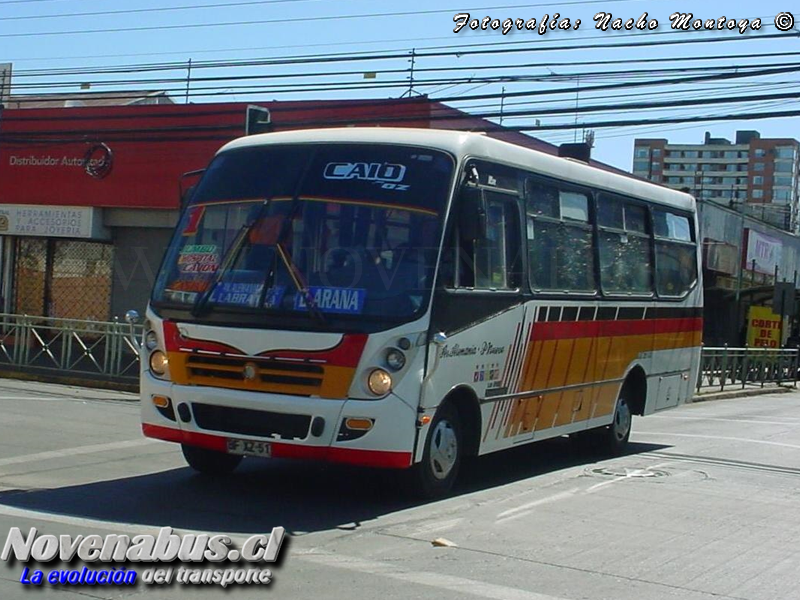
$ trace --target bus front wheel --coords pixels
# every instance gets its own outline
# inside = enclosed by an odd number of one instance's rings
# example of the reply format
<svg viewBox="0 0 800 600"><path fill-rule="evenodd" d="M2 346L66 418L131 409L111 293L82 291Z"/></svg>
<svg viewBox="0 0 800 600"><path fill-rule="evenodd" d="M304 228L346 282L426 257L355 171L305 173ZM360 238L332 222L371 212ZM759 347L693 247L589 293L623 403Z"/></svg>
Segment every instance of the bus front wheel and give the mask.
<svg viewBox="0 0 800 600"><path fill-rule="evenodd" d="M243 457L189 445L183 444L181 446L184 457L189 466L196 471L209 475L226 475L231 473L237 468Z"/></svg>
<svg viewBox="0 0 800 600"><path fill-rule="evenodd" d="M412 467L410 472L413 494L427 498L433 498L442 496L449 492L458 474L464 447L461 420L457 409L449 401L439 407L428 431L426 439L422 461Z"/></svg>

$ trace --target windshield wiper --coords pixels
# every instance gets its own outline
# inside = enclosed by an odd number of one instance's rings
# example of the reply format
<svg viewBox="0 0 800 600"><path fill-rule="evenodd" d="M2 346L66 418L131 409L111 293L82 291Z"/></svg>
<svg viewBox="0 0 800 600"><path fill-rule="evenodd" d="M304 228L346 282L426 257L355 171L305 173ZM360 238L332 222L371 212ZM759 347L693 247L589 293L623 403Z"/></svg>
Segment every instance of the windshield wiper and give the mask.
<svg viewBox="0 0 800 600"><path fill-rule="evenodd" d="M252 221L243 225L227 252L226 252L220 265L206 289L200 294L192 306L191 313L195 318L200 316L206 308L215 288L236 261L250 234L254 228L261 220L266 213L271 202L271 197L264 200L256 215Z"/></svg>
<svg viewBox="0 0 800 600"><path fill-rule="evenodd" d="M284 240L291 231L292 222L300 206L300 195L304 183L316 156L316 151L312 151L305 165L294 192L289 209L276 239L275 245L278 255L289 273L290 278L298 293L302 294L309 312L322 324L326 324L327 321L311 294L301 272L283 246ZM263 305L269 285L265 285L258 305ZM267 280L274 281L275 266L267 275Z"/></svg>

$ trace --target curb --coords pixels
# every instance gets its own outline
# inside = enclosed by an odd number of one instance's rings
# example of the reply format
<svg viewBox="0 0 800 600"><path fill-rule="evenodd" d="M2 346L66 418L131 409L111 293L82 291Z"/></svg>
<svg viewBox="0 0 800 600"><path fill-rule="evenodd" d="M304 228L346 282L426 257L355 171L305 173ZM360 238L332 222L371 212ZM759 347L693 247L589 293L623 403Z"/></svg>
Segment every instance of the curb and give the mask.
<svg viewBox="0 0 800 600"><path fill-rule="evenodd" d="M709 401L739 398L772 394L779 394L797 391L797 389L792 387L777 386L761 388L717 392L712 392L694 396L690 403L696 403Z"/></svg>

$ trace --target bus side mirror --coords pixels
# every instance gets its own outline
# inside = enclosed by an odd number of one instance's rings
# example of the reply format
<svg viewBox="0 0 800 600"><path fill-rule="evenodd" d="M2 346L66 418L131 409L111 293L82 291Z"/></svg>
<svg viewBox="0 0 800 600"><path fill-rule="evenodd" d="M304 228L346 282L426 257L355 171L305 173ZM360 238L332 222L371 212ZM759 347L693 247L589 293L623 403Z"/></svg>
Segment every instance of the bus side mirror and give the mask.
<svg viewBox="0 0 800 600"><path fill-rule="evenodd" d="M487 236L487 214L486 201L481 189L469 187L464 187L461 193L459 211L459 229L461 238L468 240L484 240Z"/></svg>

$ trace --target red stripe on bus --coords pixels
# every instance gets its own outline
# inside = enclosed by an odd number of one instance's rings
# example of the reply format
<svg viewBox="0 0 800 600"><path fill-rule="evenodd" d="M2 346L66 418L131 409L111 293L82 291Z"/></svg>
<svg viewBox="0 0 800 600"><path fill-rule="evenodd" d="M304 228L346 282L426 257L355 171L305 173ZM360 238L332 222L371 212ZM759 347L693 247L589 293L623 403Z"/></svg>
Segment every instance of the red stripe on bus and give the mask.
<svg viewBox="0 0 800 600"><path fill-rule="evenodd" d="M262 353L252 358L281 358L310 359L323 361L328 365L355 368L358 364L367 341L367 334L345 334L338 344L329 349L319 350L277 350ZM167 352L177 352L181 350L213 352L223 354L247 355L247 353L231 345L212 341L186 338L181 336L176 323L168 320L163 322L165 344Z"/></svg>
<svg viewBox="0 0 800 600"><path fill-rule="evenodd" d="M691 318L609 321L594 321L554 322L538 323L533 327L532 340L546 340L569 339L596 337L611 337L633 335L648 335L666 333L691 332L702 330L703 319L698 317Z"/></svg>
<svg viewBox="0 0 800 600"><path fill-rule="evenodd" d="M400 469L412 466L412 452L389 451L297 445L269 441L273 458L303 459L342 463L366 467L393 468ZM152 424L142 423L142 431L146 437L205 448L211 450L226 452L228 438L222 436L181 430Z"/></svg>

